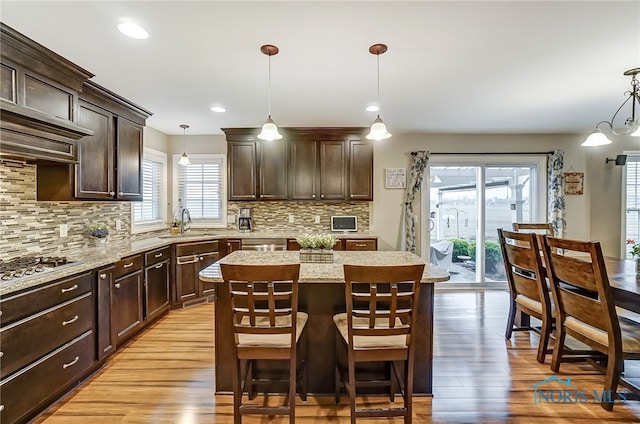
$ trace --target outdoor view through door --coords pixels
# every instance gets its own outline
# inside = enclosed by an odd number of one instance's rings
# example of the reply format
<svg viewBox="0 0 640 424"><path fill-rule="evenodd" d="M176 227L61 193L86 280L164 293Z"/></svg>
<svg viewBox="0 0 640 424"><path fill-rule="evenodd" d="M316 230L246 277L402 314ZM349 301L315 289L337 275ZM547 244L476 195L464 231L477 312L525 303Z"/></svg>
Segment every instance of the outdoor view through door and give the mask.
<svg viewBox="0 0 640 424"><path fill-rule="evenodd" d="M497 228L512 229L512 222L534 222L539 214L536 212L539 187L536 176L537 164L515 165L467 165L455 166L434 164L429 170L430 232L431 262L449 268L452 283L480 283L500 286L503 282L506 288L506 277L498 239Z"/></svg>

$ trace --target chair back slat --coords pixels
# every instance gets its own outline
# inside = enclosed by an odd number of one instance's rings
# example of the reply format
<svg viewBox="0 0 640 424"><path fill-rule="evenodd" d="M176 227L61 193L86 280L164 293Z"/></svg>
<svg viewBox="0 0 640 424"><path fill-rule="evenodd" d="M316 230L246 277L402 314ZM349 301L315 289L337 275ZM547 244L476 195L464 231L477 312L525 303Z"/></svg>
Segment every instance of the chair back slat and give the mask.
<svg viewBox="0 0 640 424"><path fill-rule="evenodd" d="M258 335L291 334L291 343L295 343L298 294L299 264L292 264L268 266L236 265L220 264L223 280L228 284L231 297L234 330L234 334L253 334Z"/></svg>
<svg viewBox="0 0 640 424"><path fill-rule="evenodd" d="M530 232L538 234L549 235L553 236L554 232L552 223L523 223L513 222L513 231L518 232Z"/></svg>
<svg viewBox="0 0 640 424"><path fill-rule="evenodd" d="M547 236L540 236L552 291L557 307L558 322L563 325L567 317L572 317L577 320L607 332L609 342L619 343L620 338L620 329L612 293L605 267L604 257L599 242L594 242L555 238ZM562 249L563 254L553 253L553 249Z"/></svg>
<svg viewBox="0 0 640 424"><path fill-rule="evenodd" d="M344 265L348 325L349 333L349 344L353 347L353 336L359 336L380 337L398 335L409 335L415 323L417 305L422 275L424 271L424 264L401 266L366 266ZM354 318L365 318L365 321L359 320L354 324Z"/></svg>
<svg viewBox="0 0 640 424"><path fill-rule="evenodd" d="M544 309L550 308L550 298L544 278L545 274L539 247L535 234L531 233L521 233L498 229L499 240L502 251L506 274L512 298L520 294L539 302L542 303Z"/></svg>

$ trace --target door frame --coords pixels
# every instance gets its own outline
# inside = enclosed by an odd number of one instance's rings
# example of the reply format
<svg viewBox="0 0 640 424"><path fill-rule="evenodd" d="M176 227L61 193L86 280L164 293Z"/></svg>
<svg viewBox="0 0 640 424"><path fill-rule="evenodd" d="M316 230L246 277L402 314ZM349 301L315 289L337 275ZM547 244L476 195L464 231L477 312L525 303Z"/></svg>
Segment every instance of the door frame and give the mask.
<svg viewBox="0 0 640 424"><path fill-rule="evenodd" d="M430 196L430 167L435 166L477 166L481 167L479 177L483 183L477 197L479 208L478 218L484 222L485 213L484 200L484 189L485 167L490 166L513 166L536 165L536 172L533 190L539 194L532 209L532 219L542 222L548 220L548 158L546 154L508 154L492 153L474 155L470 154L443 154L431 153L424 176L421 191L421 203L420 222L426 225L420 225L420 248L422 258L428 262L430 249L430 226L425 224L429 222ZM463 289L474 288L493 288L506 289L506 285L499 282L488 282L456 283L454 287ZM484 246L485 236L484 231L479 231L477 245ZM484 276L484 251L479 255L482 272Z"/></svg>

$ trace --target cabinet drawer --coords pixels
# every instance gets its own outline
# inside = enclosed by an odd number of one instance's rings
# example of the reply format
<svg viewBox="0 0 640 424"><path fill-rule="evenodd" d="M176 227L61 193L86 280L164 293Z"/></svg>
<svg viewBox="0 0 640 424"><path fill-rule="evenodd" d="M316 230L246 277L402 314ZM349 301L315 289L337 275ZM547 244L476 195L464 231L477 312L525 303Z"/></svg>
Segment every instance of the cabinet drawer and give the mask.
<svg viewBox="0 0 640 424"><path fill-rule="evenodd" d="M81 275L63 279L55 282L44 285L22 293L2 298L0 302L0 308L2 320L2 324L6 325L77 297L92 290L93 276L91 271Z"/></svg>
<svg viewBox="0 0 640 424"><path fill-rule="evenodd" d="M345 250L356 251L373 251L377 250L377 240L373 239L359 240L346 239L345 242Z"/></svg>
<svg viewBox="0 0 640 424"><path fill-rule="evenodd" d="M61 393L64 388L81 377L94 364L95 350L95 337L93 331L88 331L81 336L27 367L14 374L9 378L0 382L0 392L2 393L0 419L1 423L13 423L42 409L48 403Z"/></svg>
<svg viewBox="0 0 640 424"><path fill-rule="evenodd" d="M113 276L115 280L125 275L133 272L142 270L142 264L143 260L142 255L136 255L129 257L125 258L119 261L114 264Z"/></svg>
<svg viewBox="0 0 640 424"><path fill-rule="evenodd" d="M95 311L93 293L86 293L81 297L59 305L0 329L0 346L2 350L1 377L7 376L33 361L64 344L85 332L93 329Z"/></svg>
<svg viewBox="0 0 640 424"><path fill-rule="evenodd" d="M170 258L170 247L169 246L149 252L145 253L145 266L149 266L157 264Z"/></svg>
<svg viewBox="0 0 640 424"><path fill-rule="evenodd" d="M176 246L176 257L198 254L202 252L218 252L218 240L213 241L197 242L196 243L180 244Z"/></svg>

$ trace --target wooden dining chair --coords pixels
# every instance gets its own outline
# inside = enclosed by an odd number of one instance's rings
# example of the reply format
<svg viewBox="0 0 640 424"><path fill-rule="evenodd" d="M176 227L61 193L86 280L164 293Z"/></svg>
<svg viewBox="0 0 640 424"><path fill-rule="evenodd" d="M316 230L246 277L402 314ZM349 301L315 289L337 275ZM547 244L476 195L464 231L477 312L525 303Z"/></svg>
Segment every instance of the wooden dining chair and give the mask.
<svg viewBox="0 0 640 424"><path fill-rule="evenodd" d="M539 339L537 361L543 364L548 350L548 344L553 326L553 308L546 282L544 269L536 235L532 233L521 233L498 229L499 240L502 252L510 295L510 306L505 335L505 339L511 339L512 331L523 331L532 330L539 333ZM515 322L517 312L531 316L541 321L541 326L537 328L530 325L517 326Z"/></svg>
<svg viewBox="0 0 640 424"><path fill-rule="evenodd" d="M612 410L625 359L640 359L640 323L617 315L613 296L606 270L600 243L557 238L546 236L538 236L543 248L545 262L555 304L556 327L554 348L551 367L554 372L558 372L566 349L564 343L567 335L571 336L598 352L606 355L605 393L613 395L609 400L604 395L601 405L605 410ZM625 385L638 392L640 388L625 381ZM560 250L563 254L555 253L553 249Z"/></svg>
<svg viewBox="0 0 640 424"><path fill-rule="evenodd" d="M302 399L306 400L306 379L302 376L306 359L303 331L308 318L306 313L298 311L298 294L299 264L275 265L238 265L220 264L223 280L228 284L232 303L219 307L230 307L233 318L233 331L236 360L233 372L234 423L240 424L244 414L277 415L288 415L291 424L295 422L295 404L297 386L300 381ZM242 402L245 385L249 384L247 391L252 398L254 385L274 382L267 377L261 378L254 374L254 360L275 360L288 361L288 406L269 406L246 404ZM299 345L303 346L300 359L298 357Z"/></svg>
<svg viewBox="0 0 640 424"><path fill-rule="evenodd" d="M346 313L337 314L333 317L338 333L336 347L336 403L339 403L339 390L342 382L349 396L351 423L355 423L357 417L386 417L403 416L405 423L412 423L413 368L416 332L417 312L421 280L425 264L400 266L366 266L344 265ZM375 408L356 408L356 387L373 387L388 386L391 402L398 387L403 398L403 407ZM388 365L388 379L356 379L357 365L368 362L382 362ZM398 367L398 363L402 363L404 367Z"/></svg>

